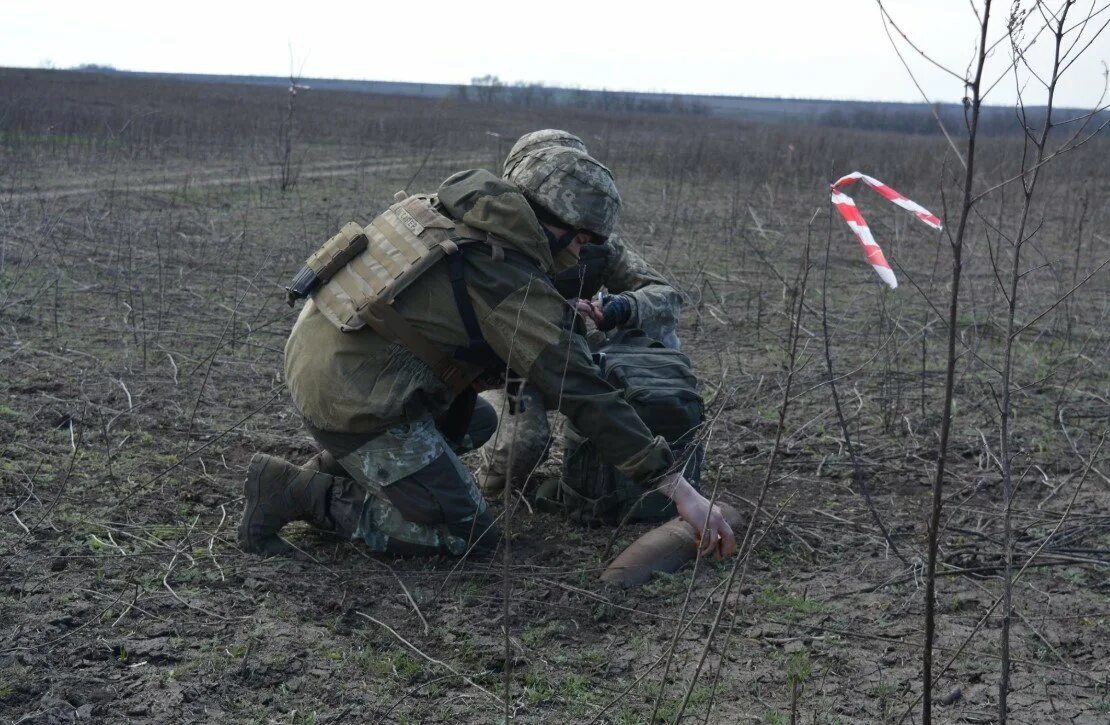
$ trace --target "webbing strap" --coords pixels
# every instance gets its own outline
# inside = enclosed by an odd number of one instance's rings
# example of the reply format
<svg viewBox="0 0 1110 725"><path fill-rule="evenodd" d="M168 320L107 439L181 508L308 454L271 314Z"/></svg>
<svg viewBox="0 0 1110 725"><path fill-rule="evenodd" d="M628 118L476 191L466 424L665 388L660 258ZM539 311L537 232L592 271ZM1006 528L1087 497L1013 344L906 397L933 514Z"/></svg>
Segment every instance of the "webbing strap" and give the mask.
<svg viewBox="0 0 1110 725"><path fill-rule="evenodd" d="M440 379L457 395L467 388L471 382L471 377L456 365L451 355L439 349L409 323L389 304L381 300L376 300L359 310L359 317L386 339L397 341L427 364Z"/></svg>
<svg viewBox="0 0 1110 725"><path fill-rule="evenodd" d="M449 240L445 240L424 255L409 270L409 282L445 255L448 260L448 268L454 300L468 338L468 345L456 347L452 353L443 351L415 329L390 303L401 289L372 290L374 299L356 310L358 317L384 338L401 344L420 359L457 395L468 388L476 377L470 365L485 371L505 366L482 335L477 315L467 289L465 274L464 249L485 246L476 242L485 241L487 234L460 223ZM396 261L389 252L370 245L370 252L374 260L391 273ZM373 222L366 230L377 242L386 241L384 247L391 246L388 233ZM358 256L353 262L370 262ZM375 272L373 263L364 272ZM357 298L345 290L352 300ZM402 275L396 274L394 282Z"/></svg>
<svg viewBox="0 0 1110 725"><path fill-rule="evenodd" d="M487 368L495 366L503 366L503 363L490 346L482 334L478 319L468 292L465 279L465 251L468 247L460 247L460 251L448 256L449 273L454 299L468 337L467 347L457 346L454 355L457 359Z"/></svg>

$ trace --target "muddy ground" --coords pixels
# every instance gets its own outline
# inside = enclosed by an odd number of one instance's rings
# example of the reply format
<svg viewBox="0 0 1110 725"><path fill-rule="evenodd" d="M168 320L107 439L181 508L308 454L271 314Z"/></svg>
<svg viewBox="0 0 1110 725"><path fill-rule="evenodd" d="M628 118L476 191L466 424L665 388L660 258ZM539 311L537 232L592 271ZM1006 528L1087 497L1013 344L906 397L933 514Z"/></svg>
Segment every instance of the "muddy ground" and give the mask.
<svg viewBox="0 0 1110 725"><path fill-rule="evenodd" d="M830 227L825 183L861 165L929 207L942 207L944 144L936 139L724 124L710 119L506 109L394 100L395 116L409 115L412 133L352 147L304 134L297 186L282 193L263 136L203 158L166 138L161 156L117 145L60 152L37 137L5 134L0 179L0 715L8 722L498 722L602 721L819 722L920 722L925 540L942 386L947 248L926 228L870 200L865 207L905 283L894 293L881 288L838 221ZM711 414L705 484L755 519L755 548L733 577L732 562L705 562L627 592L606 590L597 578L610 557L647 528L589 529L521 505L511 517L511 556L428 561L383 559L299 525L289 532L302 557L260 560L235 546L245 465L256 450L301 460L313 450L283 387L281 349L296 312L285 305L282 286L310 252L348 220L368 221L398 188L431 189L454 169L494 160L523 131L556 124L577 131L615 171L626 200L624 234L690 294L680 334L699 371ZM1110 414L1106 315L1110 294L1104 272L1059 304L1021 340L1018 374L1014 570L1023 569L1014 591L1012 722L1104 723L1110 719L1110 467L1101 444ZM937 721L996 722L1003 547L995 374L1004 306L991 267L994 216L977 221L966 276L956 423L945 492L937 621ZM1098 144L1062 170L1040 213L1043 226L1021 310L1029 322L1108 255L1106 149ZM857 478L832 404L821 309L826 308L834 375L862 472ZM805 300L792 376L786 351L796 295ZM767 473L788 377L791 385L779 454ZM450 149L427 144L445 125L458 129ZM558 450L536 480L559 476ZM998 140L993 157L1000 169L1012 147ZM762 510L753 506L765 478L771 482ZM870 488L875 514L861 497L860 479ZM876 514L899 550L895 554L876 525Z"/></svg>

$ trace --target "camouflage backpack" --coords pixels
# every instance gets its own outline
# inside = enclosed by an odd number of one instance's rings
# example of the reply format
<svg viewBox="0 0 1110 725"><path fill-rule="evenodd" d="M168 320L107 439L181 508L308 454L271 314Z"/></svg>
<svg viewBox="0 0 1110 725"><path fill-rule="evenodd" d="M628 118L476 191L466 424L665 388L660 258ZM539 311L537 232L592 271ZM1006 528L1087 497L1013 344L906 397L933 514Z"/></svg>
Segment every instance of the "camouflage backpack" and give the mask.
<svg viewBox="0 0 1110 725"><path fill-rule="evenodd" d="M647 336L641 330L627 330L608 341L594 356L604 379L623 391L623 397L634 409L653 434L663 436L671 447L677 466L681 466L687 478L696 488L699 484L703 449L694 441L703 420L703 403L696 390L697 380L688 357ZM563 476L557 490L538 494L541 507L566 511L573 519L592 525L614 525L626 521L661 521L675 516L674 503L656 491L645 495L642 487L600 459L596 447L569 425L566 430Z"/></svg>

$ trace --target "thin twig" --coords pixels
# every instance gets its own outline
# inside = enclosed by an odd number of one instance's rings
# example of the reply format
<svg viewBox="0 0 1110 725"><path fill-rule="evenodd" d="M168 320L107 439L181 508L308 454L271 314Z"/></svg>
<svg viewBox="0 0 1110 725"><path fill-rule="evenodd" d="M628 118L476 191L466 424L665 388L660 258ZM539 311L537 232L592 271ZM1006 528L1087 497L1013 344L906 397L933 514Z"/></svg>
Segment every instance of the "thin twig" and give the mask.
<svg viewBox="0 0 1110 725"><path fill-rule="evenodd" d="M781 402L779 408L775 439L757 500L756 509L749 521L740 550L732 567L712 625L705 639L702 650L679 709L675 716L674 723L680 721L689 702L719 626L738 572L742 571L740 576L741 582L745 579L753 550L750 546L755 525L759 518L758 512L762 508L775 471L785 430L785 423L790 401L790 394L794 380L801 327L801 317L806 308L805 297L810 267L809 253L810 249L809 237L807 237L799 277L793 287L796 305L791 305L792 316L789 339L787 344L788 366Z"/></svg>
<svg viewBox="0 0 1110 725"><path fill-rule="evenodd" d="M429 655L401 636L398 632L388 625L372 616L356 610L355 614L368 620L387 630L391 634L400 642L412 651L430 663L440 666L478 690L498 704L507 706L496 694L477 683L470 677L459 672L450 665Z"/></svg>
<svg viewBox="0 0 1110 725"><path fill-rule="evenodd" d="M909 562L897 547L876 508L871 497L866 474L862 467L844 415L835 383L827 310L827 288L833 217L830 209L828 216L828 230L825 249L825 258L822 281L821 316L824 346L824 354L831 394L842 435L852 461L854 481L858 486L872 516L874 522L881 532L891 550L904 565L909 566Z"/></svg>
<svg viewBox="0 0 1110 725"><path fill-rule="evenodd" d="M947 671L986 622L997 607L1003 600L1004 595L999 595L952 656L929 683L929 687L924 689L904 712L898 722L904 722L912 713L917 704L921 702L926 692L930 692L943 675ZM1046 536L1037 549L1028 559L1013 578L1013 585L1017 583L1052 539L1069 516L1090 469L1089 464L1080 479L1066 508L1052 531ZM1104 432L1098 447L1092 457L1092 461L1096 458L1106 439L1108 433ZM961 574L966 572L957 572Z"/></svg>

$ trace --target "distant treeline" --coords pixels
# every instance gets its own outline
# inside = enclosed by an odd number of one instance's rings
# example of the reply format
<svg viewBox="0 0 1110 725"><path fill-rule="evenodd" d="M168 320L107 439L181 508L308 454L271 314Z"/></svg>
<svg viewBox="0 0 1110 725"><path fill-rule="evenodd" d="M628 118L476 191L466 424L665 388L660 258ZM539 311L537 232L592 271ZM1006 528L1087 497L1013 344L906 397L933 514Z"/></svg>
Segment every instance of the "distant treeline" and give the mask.
<svg viewBox="0 0 1110 725"><path fill-rule="evenodd" d="M561 108L628 113L653 113L719 117L769 123L800 123L826 127L889 131L919 135L940 135L934 110L950 132L959 135L964 126L963 106L955 103L934 104L890 102L678 94L562 88L529 82L505 82L492 74L471 79L469 84L450 84L306 78L300 81L314 89L435 99L447 99L479 104L492 104L530 108ZM107 66L87 64L72 70L97 74L210 84L224 84L287 87L290 79L274 76L243 76L121 71ZM1021 130L1014 108L1007 106L983 106L980 132L993 136L1021 135ZM1057 121L1082 117L1088 111L1084 109L1057 109ZM1026 108L1032 126L1036 126L1043 115L1043 108ZM1102 111L1092 122L1092 127L1110 117L1110 112Z"/></svg>
<svg viewBox="0 0 1110 725"><path fill-rule="evenodd" d="M469 85L462 84L455 86L451 96L457 100L496 104L510 104L535 107L567 106L583 110L656 113L677 113L706 116L711 114L711 107L696 96L677 94L655 94L649 95L616 91L550 87L540 83L518 81L513 83L502 82L498 76L488 75L472 79Z"/></svg>
<svg viewBox="0 0 1110 725"><path fill-rule="evenodd" d="M827 127L885 131L922 135L941 134L938 119L951 134L959 135L967 122L962 105L850 101L831 101L799 99L705 96L549 87L539 83L505 83L492 74L472 79L470 85L455 85L451 97L462 101L492 104L507 104L541 108L559 106L591 111L669 113L702 116L732 116L767 122L798 122ZM1003 106L984 106L981 112L979 127L982 134L992 136L1021 135L1021 125L1017 109ZM1090 117L1088 110L1058 109L1054 118L1055 123L1079 124L1088 121L1091 129L1110 118L1110 112L1103 111ZM1026 125L1037 129L1044 122L1044 109L1040 107L1025 108Z"/></svg>
<svg viewBox="0 0 1110 725"><path fill-rule="evenodd" d="M906 104L903 108L888 104L862 105L851 107L837 107L826 110L815 120L818 125L841 128L888 131L912 134L939 134L938 118L950 134L963 136L967 121L962 107L954 104L936 104L931 108L922 104ZM1021 134L1021 124L1017 109L1006 107L983 107L980 120L980 133L993 136ZM1092 131L1109 118L1110 113L1103 111L1092 116L1088 111L1067 109L1055 111L1053 120L1056 125L1066 125L1073 128L1085 122ZM1025 108L1025 123L1034 130L1043 125L1045 112L1042 107Z"/></svg>

